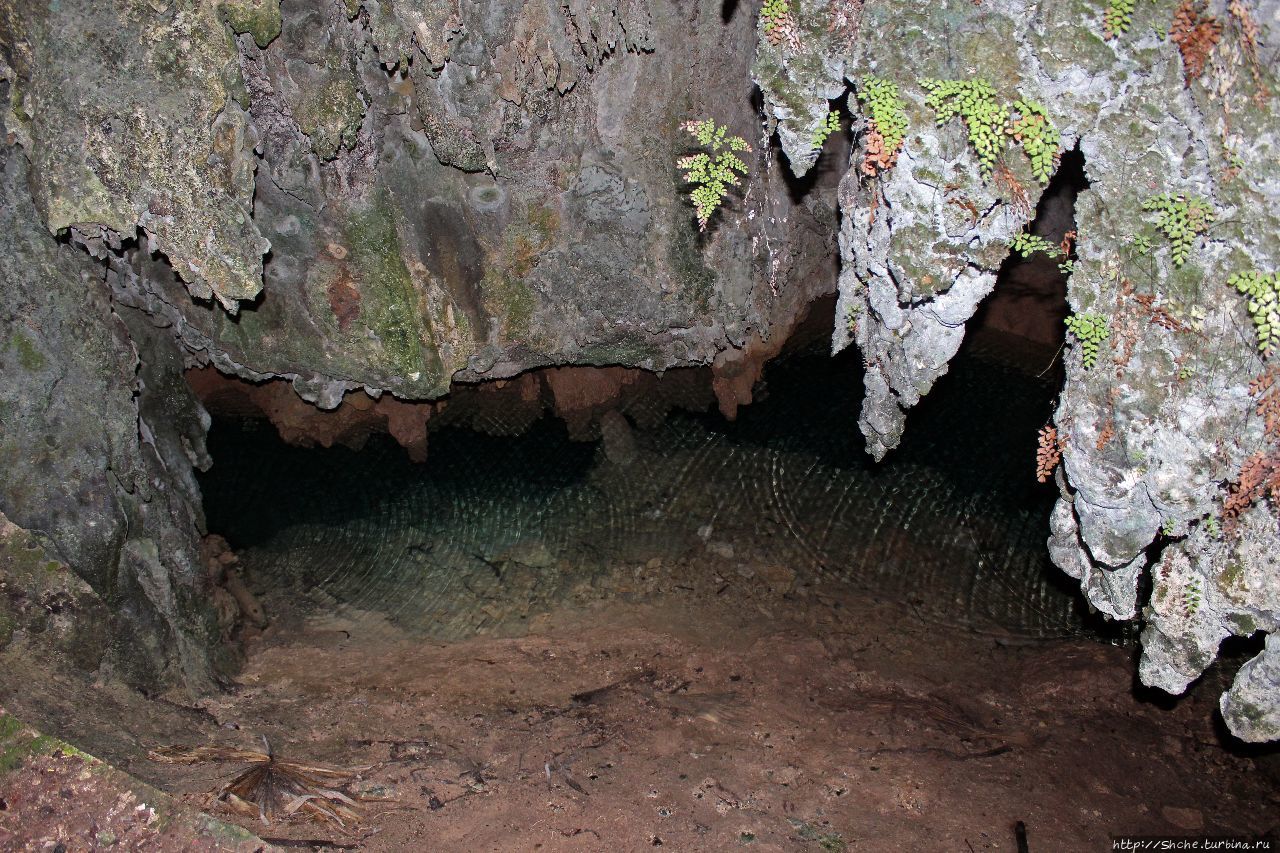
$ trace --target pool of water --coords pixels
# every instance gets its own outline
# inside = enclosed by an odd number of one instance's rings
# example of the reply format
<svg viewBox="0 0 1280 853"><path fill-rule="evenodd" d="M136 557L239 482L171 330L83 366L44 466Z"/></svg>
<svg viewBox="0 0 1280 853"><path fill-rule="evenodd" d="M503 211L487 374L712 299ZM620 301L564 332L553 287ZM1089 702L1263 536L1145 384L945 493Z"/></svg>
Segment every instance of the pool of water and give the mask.
<svg viewBox="0 0 1280 853"><path fill-rule="evenodd" d="M374 439L361 451L284 446L264 421L220 420L209 435L214 465L201 479L210 530L228 537L257 587L288 590L316 609L356 608L383 614L401 628L439 637L519 630L529 617L564 603L659 593L670 587L713 593L731 584L768 582L785 595L816 594L832 583L907 603L925 620L994 634L1033 638L1091 635L1114 641L1124 637L1086 616L1074 585L1049 563L1045 543L1055 488L1034 481L1035 433L1049 418L1057 379L1012 366L1003 353L984 345L968 348L910 420L904 444L879 465L865 455L856 425L862 372L856 354L829 357L820 347L801 350L770 365L754 402L732 423L712 413L673 413L653 429L637 431L635 460L625 466L609 459L599 442L574 442L550 414L516 437L495 437L452 426L432 431L428 462L414 465L390 439Z"/></svg>

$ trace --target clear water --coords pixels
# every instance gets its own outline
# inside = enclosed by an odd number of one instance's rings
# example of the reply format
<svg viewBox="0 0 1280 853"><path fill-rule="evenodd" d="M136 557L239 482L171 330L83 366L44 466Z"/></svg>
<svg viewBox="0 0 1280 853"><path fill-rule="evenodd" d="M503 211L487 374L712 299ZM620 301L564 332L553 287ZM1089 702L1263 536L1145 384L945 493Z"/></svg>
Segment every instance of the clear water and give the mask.
<svg viewBox="0 0 1280 853"><path fill-rule="evenodd" d="M768 369L757 400L732 424L713 414L672 414L656 429L636 432L639 456L626 468L609 461L598 443L571 442L559 422L548 415L518 437L494 437L455 427L432 432L428 463L414 465L390 439L375 439L362 451L288 448L262 421L219 421L209 437L215 465L202 479L210 530L228 536L259 586L288 588L319 609L351 607L383 614L403 628L440 638L509 629L561 602L635 594L656 565L688 573L690 582L794 572L797 587L846 583L877 597L906 601L926 620L995 634L1039 638L1105 634L1083 614L1077 591L1048 560L1045 543L1055 488L1034 482L1035 434L1050 416L1055 383L1003 365L980 352L965 353L911 419L903 446L878 465L865 456L856 424L862 382L858 357L810 350L781 359Z"/></svg>

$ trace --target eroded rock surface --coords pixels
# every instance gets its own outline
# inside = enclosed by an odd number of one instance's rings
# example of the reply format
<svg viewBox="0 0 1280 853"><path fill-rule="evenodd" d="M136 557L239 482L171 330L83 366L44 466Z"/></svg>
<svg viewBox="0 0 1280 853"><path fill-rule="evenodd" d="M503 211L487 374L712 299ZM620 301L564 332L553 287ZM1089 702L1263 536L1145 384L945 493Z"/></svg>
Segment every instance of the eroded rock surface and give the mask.
<svg viewBox="0 0 1280 853"><path fill-rule="evenodd" d="M25 378L5 389L20 426L5 431L4 510L23 526L45 530L78 573L154 638L137 659L182 660L180 680L203 685L196 648L204 642L187 596L198 573L194 554L201 523L190 466L204 464L202 411L177 380L183 369L206 367L262 384L247 394L299 441L358 443L369 429L387 429L419 459L426 453L426 419L456 384L509 379L532 367L581 364L648 369L712 364L725 410L734 411L813 298L834 291L834 181L802 198L789 189L750 100L751 14L724 15L723 3L633 0L486 2L371 0L113 0L107 3L0 4L0 83L7 176L6 295L11 328L4 365ZM701 234L673 164L693 146L681 123L707 116L756 143L750 182ZM567 403L583 382L544 380L498 422L542 412L547 392L574 432L594 439L617 394ZM19 459L32 445L50 448L37 463ZM344 402L353 409L337 419L317 417Z"/></svg>
<svg viewBox="0 0 1280 853"><path fill-rule="evenodd" d="M1067 380L1054 420L1063 435L1063 496L1054 517L1050 549L1056 563L1079 580L1092 606L1119 620L1145 616L1142 681L1178 693L1214 659L1219 641L1280 627L1280 574L1272 566L1280 532L1270 506L1254 506L1225 535L1225 505L1244 462L1276 451L1266 438L1249 384L1263 370L1245 300L1227 283L1230 274L1251 269L1270 274L1280 263L1273 235L1280 231L1279 139L1273 69L1265 67L1266 39L1274 36L1273 5L1209 3L1200 20L1222 29L1201 74L1194 69L1194 51L1166 36L1176 30L1173 5L1140 6L1129 32L1104 38L1103 4L997 3L869 4L862 11L859 40L837 38L839 10L849 4L792 4L804 21L798 42L783 41L764 50L755 70L792 163L806 169L810 158L806 141L842 78L861 91L871 74L898 83L910 128L895 167L870 179L862 168L867 135L840 189L842 266L836 349L857 342L869 364L866 402L860 423L873 455L881 456L898 443L906 411L930 388L958 347L966 323L992 288L1011 239L1028 219L1039 194L1028 160L1010 141L988 180L959 117L938 126L922 79L986 79L1006 105L1019 98L1036 100L1060 131L1064 148L1079 147L1090 183L1076 207L1078 238L1067 301L1075 312L1101 315L1109 329L1094 367L1085 368L1080 341L1068 339ZM1257 741L1275 738L1280 683L1274 680L1273 644L1241 672L1221 708L1238 736ZM1213 225L1195 238L1185 263L1178 262L1147 201L1162 194L1201 199L1213 210ZM1155 590L1145 610L1138 596L1140 575L1152 571ZM1272 24L1272 36L1253 34L1252 24Z"/></svg>
<svg viewBox="0 0 1280 853"><path fill-rule="evenodd" d="M12 523L40 535L40 543L61 565L70 566L89 588L66 596L62 606L84 620L73 657L86 670L102 667L132 682L182 681L196 689L212 687L207 638L195 594L200 572L196 557L197 531L204 524L191 467L208 463L203 442L208 419L183 382L177 367L182 363L172 339L151 326L150 318L112 304L106 271L76 247L57 243L43 228L27 191L27 161L11 148L0 153L0 313L0 467L4 472L0 510ZM16 573L7 578L12 585L22 580ZM15 540L4 548L21 549Z"/></svg>
<svg viewBox="0 0 1280 853"><path fill-rule="evenodd" d="M834 289L832 187L796 202L763 144L757 146L748 193L723 209L714 228L700 235L673 163L692 143L679 125L707 115L752 141L762 137L748 94L753 21L745 12L724 20L720 3L677 4L655 0L400 3L293 0L192 8L168 3L164 13L123 2L94 5L93 15L122 47L106 52L92 88L67 87L39 102L52 68L72 65L56 33L75 28L59 17L19 14L21 54L8 68L17 140L33 162L33 186L50 230L68 228L119 269L126 282L118 298L168 322L194 359L249 379L288 377L303 398L329 409L357 386L414 400L440 397L453 382L506 378L530 367L553 364L621 364L654 370L713 362L723 353L778 339L809 299ZM171 72L163 82L187 110L149 110L131 100L166 63L210 69L195 76ZM144 162L123 180L107 169L137 149ZM217 296L231 312L188 300L178 278L199 297ZM163 257L130 246L136 224ZM185 54L179 24L194 32ZM125 122L118 134L99 134L111 122ZM261 283L255 266L270 243ZM79 209L67 214L62 196L76 198Z"/></svg>

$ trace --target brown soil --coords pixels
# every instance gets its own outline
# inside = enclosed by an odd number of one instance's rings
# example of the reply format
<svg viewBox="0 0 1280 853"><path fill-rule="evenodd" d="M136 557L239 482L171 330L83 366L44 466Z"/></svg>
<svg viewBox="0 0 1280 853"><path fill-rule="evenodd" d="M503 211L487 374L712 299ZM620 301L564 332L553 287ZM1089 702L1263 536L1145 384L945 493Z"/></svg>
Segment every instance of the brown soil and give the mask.
<svg viewBox="0 0 1280 853"><path fill-rule="evenodd" d="M10 655L0 668L8 710L176 797L183 821L152 821L147 810L160 795L124 775L83 774L76 756L40 750L5 776L0 759L0 850L183 849L255 849L241 838L220 842L194 812L204 809L286 849L328 845L374 851L641 850L1016 850L1014 825L1024 823L1031 852L1109 850L1111 834L1263 833L1276 826L1280 794L1247 757L1223 747L1213 721L1214 686L1162 704L1133 694L1133 651L1081 640L1048 643L980 635L922 620L920 611L821 583L799 584L783 569L731 578L656 561L612 577L604 601L581 595L527 621L519 637L480 636L448 643L407 634L374 613L346 610L322 616L275 596L267 599L274 621L247 641L248 660L233 691L188 708L175 697L149 699L108 684L94 685ZM159 745L260 748L265 735L279 759L368 767L346 791L359 799L360 823L344 828L305 819L262 821L229 812L215 797L247 764L165 765L146 758Z"/></svg>
<svg viewBox="0 0 1280 853"><path fill-rule="evenodd" d="M477 638L449 644L410 638L369 614L279 621L254 643L237 691L203 706L222 726L214 741L251 747L265 734L281 757L371 767L353 790L366 796L362 824L346 832L313 823L262 824L238 819L264 838L330 840L368 850L636 850L660 846L678 850L1015 850L1014 823L1024 822L1031 850L1108 850L1112 833L1263 832L1275 825L1279 798L1246 759L1221 748L1212 722L1210 690L1163 708L1132 696L1133 663L1127 650L1086 642L1002 642L962 633L941 634L897 606L849 596L751 596L730 591L716 600L670 592L641 604L616 602L567 609L537 619L523 638ZM151 778L200 807L240 767L151 767Z"/></svg>

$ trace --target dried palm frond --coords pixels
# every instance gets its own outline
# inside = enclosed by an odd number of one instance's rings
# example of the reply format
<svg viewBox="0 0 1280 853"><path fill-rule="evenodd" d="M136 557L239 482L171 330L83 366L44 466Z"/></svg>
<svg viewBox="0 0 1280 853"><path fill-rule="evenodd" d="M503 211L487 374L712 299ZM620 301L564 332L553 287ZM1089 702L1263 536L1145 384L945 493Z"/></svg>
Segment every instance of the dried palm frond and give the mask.
<svg viewBox="0 0 1280 853"><path fill-rule="evenodd" d="M251 763L249 767L219 789L215 799L232 811L248 817L256 817L269 826L272 821L301 814L346 828L350 824L359 822L360 816L355 809L358 799L340 790L369 767L344 769L277 758L264 738L265 751L208 746L196 747L160 747L149 752L148 757L157 762L175 764L218 762Z"/></svg>

